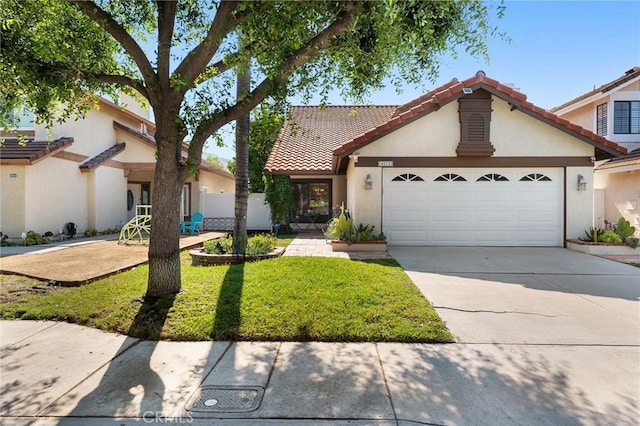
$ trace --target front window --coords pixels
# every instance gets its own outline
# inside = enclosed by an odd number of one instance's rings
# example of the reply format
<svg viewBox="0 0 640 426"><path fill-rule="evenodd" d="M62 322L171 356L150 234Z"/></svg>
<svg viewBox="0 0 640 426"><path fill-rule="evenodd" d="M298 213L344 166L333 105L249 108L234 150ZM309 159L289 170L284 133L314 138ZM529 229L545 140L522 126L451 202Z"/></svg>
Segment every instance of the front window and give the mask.
<svg viewBox="0 0 640 426"><path fill-rule="evenodd" d="M614 134L640 134L640 101L615 101L614 106Z"/></svg>
<svg viewBox="0 0 640 426"><path fill-rule="evenodd" d="M292 181L294 196L294 213L300 222L319 222L326 221L330 218L331 195L331 180L309 180L305 181Z"/></svg>
<svg viewBox="0 0 640 426"><path fill-rule="evenodd" d="M607 110L608 104L604 103L597 106L597 115L596 119L597 123L596 128L597 126L597 134L603 136L607 136Z"/></svg>

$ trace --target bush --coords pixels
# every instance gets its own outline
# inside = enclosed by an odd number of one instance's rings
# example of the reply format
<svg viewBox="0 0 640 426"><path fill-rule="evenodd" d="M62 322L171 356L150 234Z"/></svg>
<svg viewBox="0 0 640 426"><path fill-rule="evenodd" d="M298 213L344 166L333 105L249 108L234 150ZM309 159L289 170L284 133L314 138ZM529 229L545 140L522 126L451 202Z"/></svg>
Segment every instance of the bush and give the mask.
<svg viewBox="0 0 640 426"><path fill-rule="evenodd" d="M277 238L267 234L259 234L248 239L245 255L257 255L270 253L275 249L277 242ZM232 253L233 243L233 238L229 236L213 240L205 241L203 245L204 251L208 254L221 254Z"/></svg>
<svg viewBox="0 0 640 426"><path fill-rule="evenodd" d="M622 243L622 238L618 234L611 230L606 230L600 237L600 241L607 243Z"/></svg>
<svg viewBox="0 0 640 426"><path fill-rule="evenodd" d="M51 240L50 238L42 235L31 230L27 232L26 236L25 245L29 246L34 245L46 244L50 242Z"/></svg>
<svg viewBox="0 0 640 426"><path fill-rule="evenodd" d="M630 225L629 221L622 217L621 217L615 226L615 232L622 238L620 239L624 241L629 237L633 236L636 230L636 228Z"/></svg>
<svg viewBox="0 0 640 426"><path fill-rule="evenodd" d="M215 240L211 240L203 242L203 248L207 254L222 254L231 253L233 244L232 238L228 236L226 237L222 237Z"/></svg>
<svg viewBox="0 0 640 426"><path fill-rule="evenodd" d="M86 237L90 237L98 235L98 231L95 229L88 229L84 232L84 236Z"/></svg>
<svg viewBox="0 0 640 426"><path fill-rule="evenodd" d="M273 236L266 234L261 234L252 237L248 239L247 243L246 252L247 255L256 255L265 254L269 253L275 249L277 242L277 238Z"/></svg>
<svg viewBox="0 0 640 426"><path fill-rule="evenodd" d="M591 227L590 229L585 231L585 237L579 239L582 241L589 242L596 242L600 241L600 236L604 233L603 229Z"/></svg>
<svg viewBox="0 0 640 426"><path fill-rule="evenodd" d="M360 224L356 227L353 222L353 220L342 210L339 216L331 220L324 233L327 238L331 240L344 241L350 243L363 241L385 241L386 237L383 233L375 234L375 226L367 224Z"/></svg>

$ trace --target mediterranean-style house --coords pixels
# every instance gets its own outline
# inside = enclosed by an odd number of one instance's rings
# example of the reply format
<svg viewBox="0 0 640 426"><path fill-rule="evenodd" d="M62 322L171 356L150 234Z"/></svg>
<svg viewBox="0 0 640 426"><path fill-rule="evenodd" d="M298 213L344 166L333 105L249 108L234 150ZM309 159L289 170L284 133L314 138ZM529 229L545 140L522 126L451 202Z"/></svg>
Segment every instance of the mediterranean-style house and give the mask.
<svg viewBox="0 0 640 426"><path fill-rule="evenodd" d="M0 149L1 196L0 231L12 239L20 239L21 233L30 230L40 233L59 231L67 222L75 223L79 232L89 229L102 230L121 226L135 215L135 205L150 205L153 185L156 147L153 135L155 124L148 119L148 112L138 107L132 99L123 99L117 104L101 97L97 109L89 111L83 119L66 121L49 130L26 122L17 132L27 139L27 143L11 137L16 132L4 133L5 140ZM202 197L206 192L234 192L234 175L203 161L197 173L184 184L182 199L182 213L186 217L201 209Z"/></svg>
<svg viewBox="0 0 640 426"><path fill-rule="evenodd" d="M528 102L525 95L478 72L475 76L463 81L454 80L402 106L359 106L293 107L265 166L266 173L289 175L295 192L295 216L301 221L325 221L338 206L344 203L357 223L370 224L387 236L389 244L483 246L564 246L567 238L579 238L593 223L593 162L626 154L624 147Z"/></svg>
<svg viewBox="0 0 640 426"><path fill-rule="evenodd" d="M640 67L636 66L626 71L624 75L551 110L556 114L627 148L628 154L597 163L594 175L594 216L597 226L602 227L606 221L614 223L621 217L625 218L640 231Z"/></svg>

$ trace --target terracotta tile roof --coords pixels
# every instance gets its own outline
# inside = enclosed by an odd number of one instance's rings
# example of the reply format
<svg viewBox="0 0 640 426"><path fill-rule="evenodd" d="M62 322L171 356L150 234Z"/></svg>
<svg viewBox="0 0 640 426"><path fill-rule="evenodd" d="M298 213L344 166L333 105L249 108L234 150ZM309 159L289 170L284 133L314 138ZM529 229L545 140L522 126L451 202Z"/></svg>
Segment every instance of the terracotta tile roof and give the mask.
<svg viewBox="0 0 640 426"><path fill-rule="evenodd" d="M87 172L97 167L104 162L113 157L125 149L125 144L123 141L122 143L118 143L110 147L109 148L93 157L87 159L81 162L79 166L82 172Z"/></svg>
<svg viewBox="0 0 640 426"><path fill-rule="evenodd" d="M295 106L290 109L289 115L275 143L265 167L269 173L331 173L333 156L332 151L357 136L388 121L398 106Z"/></svg>
<svg viewBox="0 0 640 426"><path fill-rule="evenodd" d="M596 170L600 170L620 168L624 167L635 166L634 169L640 169L640 147L628 153L623 155L616 158L611 159L597 167L596 166Z"/></svg>
<svg viewBox="0 0 640 426"><path fill-rule="evenodd" d="M561 105L550 109L551 112L555 112L563 109L573 104L599 93L604 94L625 83L635 78L640 77L640 67L636 66L626 71L624 75L593 90L584 94Z"/></svg>
<svg viewBox="0 0 640 426"><path fill-rule="evenodd" d="M518 91L497 81L485 76L483 72L479 72L474 76L461 82L455 79L406 104L399 107L390 120L358 136L334 149L333 153L336 157L343 158L352 153L357 149L374 141L380 137L429 113L437 110L443 106L464 96L463 88L473 90L484 89L493 95L506 101L514 108L557 128L590 144L609 156L618 156L627 152L625 148L575 124L563 119L544 109L536 106L526 100L526 96Z"/></svg>
<svg viewBox="0 0 640 426"><path fill-rule="evenodd" d="M0 164L19 164L30 165L42 159L47 157L57 151L62 150L73 144L74 139L70 137L65 137L52 141L29 141L24 143L16 139L5 139L0 148Z"/></svg>

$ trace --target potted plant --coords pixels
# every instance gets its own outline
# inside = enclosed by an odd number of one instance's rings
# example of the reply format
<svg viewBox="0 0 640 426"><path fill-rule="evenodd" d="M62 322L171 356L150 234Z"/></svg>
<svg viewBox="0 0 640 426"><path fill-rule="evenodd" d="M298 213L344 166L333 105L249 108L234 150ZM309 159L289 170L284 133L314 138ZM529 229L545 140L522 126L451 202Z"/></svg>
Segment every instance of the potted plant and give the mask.
<svg viewBox="0 0 640 426"><path fill-rule="evenodd" d="M332 249L335 251L386 251L386 236L382 233L376 233L374 225L362 224L355 226L353 220L345 210L341 207L341 213L336 217L330 221L325 231L325 237L331 240Z"/></svg>
<svg viewBox="0 0 640 426"><path fill-rule="evenodd" d="M637 253L639 238L634 236L636 229L625 218L621 218L609 229L602 229L593 227L585 231L585 236L577 240L567 240L567 248L584 253L598 255L620 255L633 254Z"/></svg>

